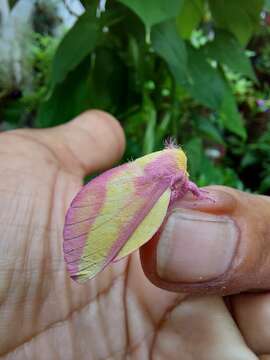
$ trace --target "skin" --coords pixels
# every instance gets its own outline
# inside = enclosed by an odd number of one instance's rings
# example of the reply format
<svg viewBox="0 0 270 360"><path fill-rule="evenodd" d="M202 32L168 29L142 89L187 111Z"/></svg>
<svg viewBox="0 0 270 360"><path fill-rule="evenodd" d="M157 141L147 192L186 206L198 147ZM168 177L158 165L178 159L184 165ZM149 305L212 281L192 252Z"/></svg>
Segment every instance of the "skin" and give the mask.
<svg viewBox="0 0 270 360"><path fill-rule="evenodd" d="M224 279L212 287L206 283L198 290L194 284L187 289L181 283L174 285L157 278L153 258L158 237L153 238L141 251L142 263L147 277L143 272L138 252L109 267L90 282L80 285L71 280L66 271L62 253L62 233L65 213L72 199L79 189L86 174L110 167L122 155L124 148L124 135L118 123L110 115L97 111L88 111L67 125L45 130L18 130L0 134L0 224L1 228L0 251L0 359L92 359L96 360L123 359L154 359L213 360L270 360L270 352L270 295L266 291L269 287L269 219L270 205L269 198L242 193L232 189L215 187L214 190L219 198L218 204L201 203L201 211L232 215L239 226L240 232L239 262L229 271ZM195 206L187 200L186 206ZM250 293L255 289L263 292Z"/></svg>

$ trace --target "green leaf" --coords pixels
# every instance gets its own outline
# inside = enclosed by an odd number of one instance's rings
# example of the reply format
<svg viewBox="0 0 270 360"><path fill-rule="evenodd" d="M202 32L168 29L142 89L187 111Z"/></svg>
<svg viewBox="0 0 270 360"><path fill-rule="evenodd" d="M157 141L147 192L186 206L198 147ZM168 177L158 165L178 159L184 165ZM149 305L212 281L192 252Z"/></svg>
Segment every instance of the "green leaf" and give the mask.
<svg viewBox="0 0 270 360"><path fill-rule="evenodd" d="M180 35L184 38L189 38L193 29L195 29L199 24L202 19L204 12L204 0L184 0L184 3L176 20L178 30L179 30Z"/></svg>
<svg viewBox="0 0 270 360"><path fill-rule="evenodd" d="M264 4L264 8L266 11L270 11L270 0L265 0Z"/></svg>
<svg viewBox="0 0 270 360"><path fill-rule="evenodd" d="M143 109L144 119L145 117L146 129L144 138L143 149L143 154L147 154L153 152L155 147L155 139L156 119L156 111L152 102L148 97L145 97L144 102Z"/></svg>
<svg viewBox="0 0 270 360"><path fill-rule="evenodd" d="M92 10L88 11L81 15L73 27L69 30L60 43L55 54L52 65L51 86L52 88L65 79L69 72L76 68L87 55L96 47L101 31L100 25L97 19Z"/></svg>
<svg viewBox="0 0 270 360"><path fill-rule="evenodd" d="M171 18L176 17L179 12L184 0L171 0L167 1L161 0L118 0L122 3L128 7L132 10L141 18L145 25L149 28L153 25L162 22Z"/></svg>
<svg viewBox="0 0 270 360"><path fill-rule="evenodd" d="M225 145L224 141L219 131L210 121L210 119L200 116L196 118L196 126L200 132L201 133L206 137L219 144L224 145Z"/></svg>
<svg viewBox="0 0 270 360"><path fill-rule="evenodd" d="M184 150L186 151L188 160L188 170L190 174L192 179L196 181L199 186L205 186L211 184L217 184L231 186L238 188L243 190L243 185L239 178L237 174L233 169L226 167L221 167L214 163L206 156L201 139L195 138L187 142L184 146Z"/></svg>
<svg viewBox="0 0 270 360"><path fill-rule="evenodd" d="M80 0L80 1L85 8L91 4L92 0Z"/></svg>
<svg viewBox="0 0 270 360"><path fill-rule="evenodd" d="M155 50L167 63L177 83L187 89L194 99L208 107L221 112L224 126L233 132L245 138L246 134L244 127L233 96L228 86L219 70L211 66L206 60L203 49L195 49L190 46L186 48L183 42L177 34L175 26L172 22L166 22L153 27L151 35L152 43ZM186 49L188 50L188 61L187 63Z"/></svg>
<svg viewBox="0 0 270 360"><path fill-rule="evenodd" d="M262 181L260 185L259 190L260 193L264 193L270 189L270 175L269 175L265 177Z"/></svg>
<svg viewBox="0 0 270 360"><path fill-rule="evenodd" d="M167 111L163 114L163 115L159 121L159 123L156 130L156 139L157 143L164 143L164 141L167 134L168 137L169 127L172 117L172 113L171 109Z"/></svg>
<svg viewBox="0 0 270 360"><path fill-rule="evenodd" d="M260 17L260 13L264 4L264 0L221 0L209 0L209 3L212 15L218 27L228 30L234 34L237 37L241 44L246 44L259 22Z"/></svg>
<svg viewBox="0 0 270 360"><path fill-rule="evenodd" d="M188 68L187 64L186 49L184 44L176 33L176 29L171 22L166 22L153 27L152 32L152 44L157 53L164 58L168 65L177 82L188 90L191 95L198 101L204 105L216 110L220 111L224 126L241 137L245 138L246 134L242 119L239 113L233 96L221 73L207 62L202 49L195 49L190 46L187 47L188 53Z"/></svg>
<svg viewBox="0 0 270 360"><path fill-rule="evenodd" d="M88 93L89 95L88 79L90 67L90 59L88 56L76 69L69 73L64 82L56 86L49 99L43 103L41 105L39 109L35 124L38 127L48 127L58 125L67 122L80 113L90 107L89 106Z"/></svg>
<svg viewBox="0 0 270 360"><path fill-rule="evenodd" d="M168 21L154 26L151 33L152 44L154 49L166 62L177 83L182 86L199 102L204 105L216 110L220 109L225 91L225 84L224 80L218 71L209 64L206 59L202 49L195 49L190 46L186 46L182 39L179 36L177 32L176 26L172 21Z"/></svg>
<svg viewBox="0 0 270 360"><path fill-rule="evenodd" d="M225 91L225 82L217 69L213 68L207 61L201 48L199 49L194 49L192 46L187 47L188 51L188 82L184 84L186 88L194 98L202 104L216 110L219 110L222 104L223 99Z"/></svg>
<svg viewBox="0 0 270 360"><path fill-rule="evenodd" d="M126 79L127 75L121 59L116 52L107 48L98 48L95 52L94 63L92 67L89 79L89 99L91 107L96 108L115 113L117 111L125 111L121 109L125 104L127 83Z"/></svg>
<svg viewBox="0 0 270 360"><path fill-rule="evenodd" d="M18 1L19 0L8 0L9 6L11 10L14 6L15 6Z"/></svg>
<svg viewBox="0 0 270 360"><path fill-rule="evenodd" d="M167 21L160 24L156 25L152 28L151 35L152 45L154 49L167 63L170 69L176 80L181 84L186 83L187 79L187 53L185 44L182 39L178 35L175 23L171 21Z"/></svg>
<svg viewBox="0 0 270 360"><path fill-rule="evenodd" d="M256 76L251 65L251 63L244 50L234 36L227 32L222 30L217 30L213 41L206 44L204 48L206 56L215 60L222 64L227 65L231 70L241 74L248 77L256 82Z"/></svg>
<svg viewBox="0 0 270 360"><path fill-rule="evenodd" d="M238 135L244 139L246 139L247 135L246 130L244 126L243 119L237 108L236 100L235 99L229 86L227 86L222 105L220 113L222 122L225 128L226 128L237 135Z"/></svg>
<svg viewBox="0 0 270 360"><path fill-rule="evenodd" d="M184 151L186 152L188 161L188 171L191 176L193 178L198 176L201 170L202 160L202 159L204 152L202 142L203 141L199 138L194 138L187 142L184 146Z"/></svg>
<svg viewBox="0 0 270 360"><path fill-rule="evenodd" d="M251 166L257 162L258 160L256 154L251 151L247 151L242 158L240 164L242 168L245 168Z"/></svg>

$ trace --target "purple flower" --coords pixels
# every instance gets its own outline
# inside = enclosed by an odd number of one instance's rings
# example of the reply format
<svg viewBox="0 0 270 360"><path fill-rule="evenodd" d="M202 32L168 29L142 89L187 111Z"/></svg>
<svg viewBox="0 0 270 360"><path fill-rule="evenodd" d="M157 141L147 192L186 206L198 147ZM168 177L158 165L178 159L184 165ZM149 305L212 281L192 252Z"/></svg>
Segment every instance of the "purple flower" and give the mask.
<svg viewBox="0 0 270 360"><path fill-rule="evenodd" d="M259 108L260 107L264 107L265 105L265 100L261 99L257 99L256 102Z"/></svg>

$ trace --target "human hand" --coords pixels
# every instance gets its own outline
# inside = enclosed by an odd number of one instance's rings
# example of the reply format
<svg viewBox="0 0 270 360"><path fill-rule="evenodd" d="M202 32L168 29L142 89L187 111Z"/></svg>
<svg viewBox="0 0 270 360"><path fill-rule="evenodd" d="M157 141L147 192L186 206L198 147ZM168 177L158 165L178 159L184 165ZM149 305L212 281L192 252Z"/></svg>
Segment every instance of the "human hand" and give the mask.
<svg viewBox="0 0 270 360"><path fill-rule="evenodd" d="M269 308L270 299L268 294L247 294L230 296L226 306L222 297L218 295L258 288L268 288L267 271L269 265L268 217L270 206L268 198L249 195L228 188L211 190L218 199L216 205L201 203L195 209L229 216L231 213L241 230L233 268L212 288L210 280L202 285L189 287L190 294L196 293L198 287L202 295L187 295L163 290L151 284L142 271L138 253L110 266L94 279L83 285L79 285L70 279L66 271L62 253L62 233L65 213L72 199L79 189L86 174L111 166L114 161L121 156L124 146L124 138L121 128L108 114L92 111L84 114L67 125L47 130L19 130L0 134L0 224L1 228L0 251L0 359L98 359L139 359L252 360L258 359L255 354L270 353ZM186 253L185 262L172 262L171 269L162 273L173 277L174 285L157 277L155 269L155 254L159 240L157 236L141 250L143 266L150 279L159 286L179 291L183 290L183 280L202 276L204 280L216 271L213 265L225 264L224 256L230 258L226 246L215 247L216 241L210 241L211 257L196 237L196 225L190 244L194 243L196 251L200 251L200 258L194 263L194 252L185 238L179 237L179 251L176 242L173 248L176 256ZM195 208L193 200L185 200L180 206ZM158 249L158 258L164 257L164 252ZM233 249L233 240L227 240ZM212 235L219 230L211 230ZM192 254L191 263L187 261Z"/></svg>

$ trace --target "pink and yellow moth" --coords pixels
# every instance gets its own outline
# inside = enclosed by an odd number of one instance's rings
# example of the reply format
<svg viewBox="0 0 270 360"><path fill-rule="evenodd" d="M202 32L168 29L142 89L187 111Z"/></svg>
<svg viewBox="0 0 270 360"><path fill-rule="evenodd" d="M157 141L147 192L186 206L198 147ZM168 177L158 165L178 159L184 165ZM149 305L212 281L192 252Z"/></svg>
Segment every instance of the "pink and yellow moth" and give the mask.
<svg viewBox="0 0 270 360"><path fill-rule="evenodd" d="M64 256L70 276L80 283L92 278L113 261L117 261L133 252L153 237L160 227L166 216L169 206L181 198L189 191L199 198L206 197L198 187L190 181L187 169L187 160L183 150L170 144L164 150L152 153L107 171L92 180L81 189L72 202L66 214L64 229L64 239L63 246Z"/></svg>

